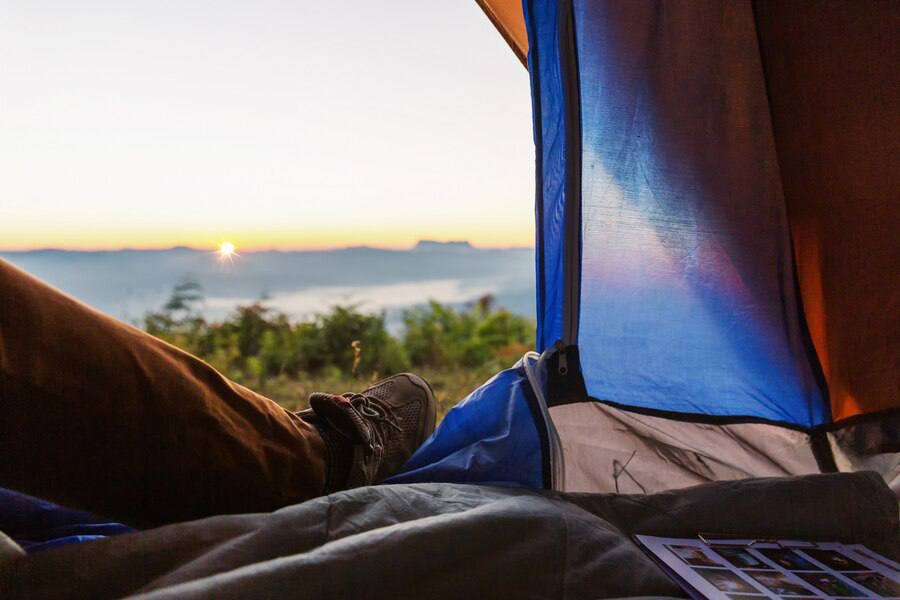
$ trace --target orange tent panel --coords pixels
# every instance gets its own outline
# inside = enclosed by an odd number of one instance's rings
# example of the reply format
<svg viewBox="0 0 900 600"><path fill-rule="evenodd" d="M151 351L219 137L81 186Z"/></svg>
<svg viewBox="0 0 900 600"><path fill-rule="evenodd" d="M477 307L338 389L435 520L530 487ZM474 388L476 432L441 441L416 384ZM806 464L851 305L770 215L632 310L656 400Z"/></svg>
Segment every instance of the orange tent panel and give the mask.
<svg viewBox="0 0 900 600"><path fill-rule="evenodd" d="M804 311L828 385L834 421L900 406L900 238L897 228L900 218L900 111L900 82L896 71L900 56L896 27L900 19L900 5L892 3L757 0L756 5L761 51L764 59L779 162L792 232Z"/></svg>
<svg viewBox="0 0 900 600"><path fill-rule="evenodd" d="M528 42L521 0L475 0L481 7L523 64L527 65Z"/></svg>

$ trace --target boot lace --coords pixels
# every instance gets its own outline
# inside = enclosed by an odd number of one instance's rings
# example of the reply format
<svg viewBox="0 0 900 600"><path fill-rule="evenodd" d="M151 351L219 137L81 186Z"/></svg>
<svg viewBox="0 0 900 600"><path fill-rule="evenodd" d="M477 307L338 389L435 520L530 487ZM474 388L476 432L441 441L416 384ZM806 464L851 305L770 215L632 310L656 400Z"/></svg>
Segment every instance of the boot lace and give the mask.
<svg viewBox="0 0 900 600"><path fill-rule="evenodd" d="M342 395L348 399L355 410L375 425L384 424L402 433L403 429L398 422L396 417L378 398L358 393L347 393ZM379 455L383 452L388 438L387 432L383 427L373 426L372 429L377 439L376 443L370 444L369 451Z"/></svg>

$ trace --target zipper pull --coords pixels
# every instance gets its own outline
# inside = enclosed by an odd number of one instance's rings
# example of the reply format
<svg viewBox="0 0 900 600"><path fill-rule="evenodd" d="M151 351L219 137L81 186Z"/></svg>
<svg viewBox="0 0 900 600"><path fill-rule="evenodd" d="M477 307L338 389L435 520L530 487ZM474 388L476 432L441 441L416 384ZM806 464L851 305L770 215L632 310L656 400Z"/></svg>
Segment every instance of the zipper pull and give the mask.
<svg viewBox="0 0 900 600"><path fill-rule="evenodd" d="M556 345L558 352L558 373L563 376L564 376L568 373L568 369L566 352L566 348L561 340L556 341Z"/></svg>

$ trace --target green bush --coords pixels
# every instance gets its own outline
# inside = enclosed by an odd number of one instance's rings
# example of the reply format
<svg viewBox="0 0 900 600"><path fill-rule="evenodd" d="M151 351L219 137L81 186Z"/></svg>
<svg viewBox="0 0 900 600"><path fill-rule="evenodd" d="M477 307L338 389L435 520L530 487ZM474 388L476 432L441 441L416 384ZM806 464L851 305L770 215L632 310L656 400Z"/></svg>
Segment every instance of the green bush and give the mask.
<svg viewBox="0 0 900 600"><path fill-rule="evenodd" d="M487 295L465 310L458 310L432 301L427 308L414 308L404 313L404 343L409 353L412 363L418 366L472 368L509 360L511 354L517 357L534 346L534 326L531 321L506 310L493 308L493 299ZM509 361L495 366L501 368L509 366Z"/></svg>
<svg viewBox="0 0 900 600"><path fill-rule="evenodd" d="M378 373L382 374L403 371L411 367L405 351L385 329L384 315L363 314L357 311L356 307L335 306L331 312L319 318L320 328L324 348L330 364L339 368L344 372L365 374Z"/></svg>
<svg viewBox="0 0 900 600"><path fill-rule="evenodd" d="M385 314L362 313L356 306L338 306L308 321L296 322L260 302L238 307L230 317L220 322L208 322L201 316L202 291L197 284L186 282L175 287L172 296L160 311L146 313L143 324L146 331L200 357L236 381L258 383L275 378L297 378L305 374L339 373L354 377L370 378L420 367L444 369L505 368L534 345L533 322L503 309L494 308L492 298L486 296L464 310L432 302L428 306L408 310L403 314L404 332L399 340L390 334L385 327Z"/></svg>

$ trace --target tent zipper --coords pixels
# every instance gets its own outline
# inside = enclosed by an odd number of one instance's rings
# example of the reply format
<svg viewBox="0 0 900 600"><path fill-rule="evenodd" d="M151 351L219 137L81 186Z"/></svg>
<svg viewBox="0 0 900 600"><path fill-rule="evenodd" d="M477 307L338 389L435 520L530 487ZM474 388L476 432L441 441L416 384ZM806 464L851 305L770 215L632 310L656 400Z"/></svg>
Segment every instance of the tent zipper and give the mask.
<svg viewBox="0 0 900 600"><path fill-rule="evenodd" d="M565 150L565 207L563 273L564 290L562 343L564 347L577 345L580 306L581 268L581 193L582 150L580 97L573 8L571 0L561 0L559 7L558 29L561 83L564 100Z"/></svg>
<svg viewBox="0 0 900 600"><path fill-rule="evenodd" d="M573 6L572 0L559 0L557 19L560 69L564 110L565 149L563 249L563 321L560 336L555 348L555 371L551 376L549 385L554 403L585 401L588 397L580 367L578 340L581 286L582 222L582 153L580 95Z"/></svg>

